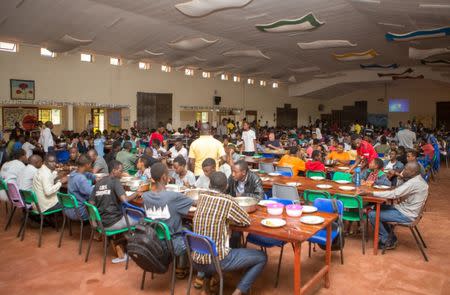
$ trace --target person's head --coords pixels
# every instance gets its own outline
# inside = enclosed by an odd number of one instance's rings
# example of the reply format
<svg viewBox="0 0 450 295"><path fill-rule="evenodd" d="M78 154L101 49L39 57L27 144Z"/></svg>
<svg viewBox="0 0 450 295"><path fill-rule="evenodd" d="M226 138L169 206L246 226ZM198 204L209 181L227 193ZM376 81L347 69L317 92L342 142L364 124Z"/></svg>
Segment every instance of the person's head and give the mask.
<svg viewBox="0 0 450 295"><path fill-rule="evenodd" d="M119 151L121 147L121 143L117 141L114 141L112 145L112 150L115 154L116 153Z"/></svg>
<svg viewBox="0 0 450 295"><path fill-rule="evenodd" d="M403 146L399 146L397 150L399 156L400 155L402 156L406 154L406 148Z"/></svg>
<svg viewBox="0 0 450 295"><path fill-rule="evenodd" d="M337 142L336 148L336 152L339 153L343 153L345 149L345 146L343 142L339 142L338 144Z"/></svg>
<svg viewBox="0 0 450 295"><path fill-rule="evenodd" d="M177 138L174 145L176 150L179 151L183 148L183 140L181 138Z"/></svg>
<svg viewBox="0 0 450 295"><path fill-rule="evenodd" d="M161 143L159 139L153 139L152 142L152 147L156 149L159 149L161 145Z"/></svg>
<svg viewBox="0 0 450 295"><path fill-rule="evenodd" d="M47 154L44 161L45 166L52 171L54 171L56 168L57 161L56 160L56 156L53 154Z"/></svg>
<svg viewBox="0 0 450 295"><path fill-rule="evenodd" d="M244 121L243 124L243 129L245 130L249 130L250 128L250 126L248 122L246 121Z"/></svg>
<svg viewBox="0 0 450 295"><path fill-rule="evenodd" d="M318 146L320 142L319 139L315 138L314 138L312 142L312 145L317 147Z"/></svg>
<svg viewBox="0 0 450 295"><path fill-rule="evenodd" d="M380 170L382 169L384 165L383 161L379 158L376 158L372 160L369 164L369 169L374 170Z"/></svg>
<svg viewBox="0 0 450 295"><path fill-rule="evenodd" d="M160 163L154 163L156 164L152 165L152 178L158 183L165 186L168 182L168 178L169 178L168 174L168 170L166 166L164 164Z"/></svg>
<svg viewBox="0 0 450 295"><path fill-rule="evenodd" d="M94 149L90 149L87 153L87 154L93 163L94 162L95 162L98 156L98 152Z"/></svg>
<svg viewBox="0 0 450 295"><path fill-rule="evenodd" d="M123 149L129 152L131 152L132 147L132 143L128 141L126 141L125 143L124 141L123 148Z"/></svg>
<svg viewBox="0 0 450 295"><path fill-rule="evenodd" d="M79 154L78 149L77 147L72 147L71 149L70 147L69 154L70 160L74 161L78 158Z"/></svg>
<svg viewBox="0 0 450 295"><path fill-rule="evenodd" d="M391 141L389 145L391 150L394 150L392 149L396 150L397 148L397 143L395 141Z"/></svg>
<svg viewBox="0 0 450 295"><path fill-rule="evenodd" d="M402 178L408 180L406 179L410 179L420 174L420 166L418 162L416 161L411 161L406 164L402 172L401 173Z"/></svg>
<svg viewBox="0 0 450 295"><path fill-rule="evenodd" d="M153 149L150 147L146 147L144 151L144 153L146 156L153 157Z"/></svg>
<svg viewBox="0 0 450 295"><path fill-rule="evenodd" d="M315 161L321 161L322 159L322 154L320 150L314 150L312 153L312 160Z"/></svg>
<svg viewBox="0 0 450 295"><path fill-rule="evenodd" d="M30 156L28 160L28 163L38 169L42 166L43 162L41 156L35 154L31 156Z"/></svg>
<svg viewBox="0 0 450 295"><path fill-rule="evenodd" d="M18 160L26 164L27 163L27 159L25 150L22 149L18 149L14 151L12 155L14 160Z"/></svg>
<svg viewBox="0 0 450 295"><path fill-rule="evenodd" d="M298 147L297 146L294 146L290 147L289 151L290 155L296 155L298 151Z"/></svg>
<svg viewBox="0 0 450 295"><path fill-rule="evenodd" d="M417 161L418 153L416 150L412 149L410 150L408 150L406 156L407 154L407 160L408 164L410 162L415 162Z"/></svg>
<svg viewBox="0 0 450 295"><path fill-rule="evenodd" d="M362 137L356 134L355 133L352 137L352 141L355 147L358 148L360 146L361 142L362 139L360 138Z"/></svg>
<svg viewBox="0 0 450 295"><path fill-rule="evenodd" d="M182 155L178 155L173 161L173 168L177 174L181 174L185 172L186 168L186 161L185 159Z"/></svg>
<svg viewBox="0 0 450 295"><path fill-rule="evenodd" d="M270 132L268 137L269 139L269 141L274 141L275 139L275 133L274 132Z"/></svg>
<svg viewBox="0 0 450 295"><path fill-rule="evenodd" d="M161 122L158 126L157 130L159 134L160 132L160 134L164 133L164 131L165 129L163 124Z"/></svg>
<svg viewBox="0 0 450 295"><path fill-rule="evenodd" d="M387 144L387 140L386 136L382 135L384 136L381 136L380 141L380 143L384 145L385 144Z"/></svg>
<svg viewBox="0 0 450 295"><path fill-rule="evenodd" d="M226 175L222 172L217 172L215 171L209 176L210 180L210 189L215 190L221 192L225 192L227 188L227 179Z"/></svg>
<svg viewBox="0 0 450 295"><path fill-rule="evenodd" d="M108 167L110 174L111 177L115 178L119 178L122 176L123 172L123 164L119 161L115 160L111 160L108 166Z"/></svg>
<svg viewBox="0 0 450 295"><path fill-rule="evenodd" d="M47 121L45 124L46 127L50 129L53 129L53 123L51 121Z"/></svg>
<svg viewBox="0 0 450 295"><path fill-rule="evenodd" d="M232 167L232 176L235 181L243 181L246 177L248 173L249 170L248 165L245 161L246 160L237 160Z"/></svg>
<svg viewBox="0 0 450 295"><path fill-rule="evenodd" d="M91 170L91 165L92 161L90 157L86 154L83 154L79 156L77 160L77 168L78 172L83 173L87 172Z"/></svg>
<svg viewBox="0 0 450 295"><path fill-rule="evenodd" d="M395 150L391 150L389 153L389 155L390 161L395 162L397 159L397 151Z"/></svg>
<svg viewBox="0 0 450 295"><path fill-rule="evenodd" d="M210 177L211 174L216 171L216 163L214 159L210 158L206 158L202 163L202 169L205 176Z"/></svg>
<svg viewBox="0 0 450 295"><path fill-rule="evenodd" d="M210 127L208 123L203 123L201 124L200 133L202 135L210 135Z"/></svg>
<svg viewBox="0 0 450 295"><path fill-rule="evenodd" d="M148 158L146 157L140 157L137 162L137 169L142 171L148 168L149 166L150 168L150 162Z"/></svg>

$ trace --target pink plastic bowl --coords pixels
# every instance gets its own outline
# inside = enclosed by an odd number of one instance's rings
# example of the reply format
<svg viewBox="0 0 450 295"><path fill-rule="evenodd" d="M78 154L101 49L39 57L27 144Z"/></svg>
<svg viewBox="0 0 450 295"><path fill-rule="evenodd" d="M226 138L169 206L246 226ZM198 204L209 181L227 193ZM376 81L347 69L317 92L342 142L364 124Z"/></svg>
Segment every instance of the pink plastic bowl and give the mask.
<svg viewBox="0 0 450 295"><path fill-rule="evenodd" d="M275 203L271 204L267 204L267 212L271 215L281 215L283 213L284 205L279 203Z"/></svg>
<svg viewBox="0 0 450 295"><path fill-rule="evenodd" d="M302 215L302 207L301 205L293 204L291 205L287 205L286 208L286 212L288 216L294 217L298 217Z"/></svg>

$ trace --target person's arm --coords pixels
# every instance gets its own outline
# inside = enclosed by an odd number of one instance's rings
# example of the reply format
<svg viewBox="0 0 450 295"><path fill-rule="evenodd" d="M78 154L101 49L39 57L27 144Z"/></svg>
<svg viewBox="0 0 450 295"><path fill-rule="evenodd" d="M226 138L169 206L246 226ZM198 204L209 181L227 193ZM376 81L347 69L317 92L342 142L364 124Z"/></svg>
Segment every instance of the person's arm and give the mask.
<svg viewBox="0 0 450 295"><path fill-rule="evenodd" d="M82 196L89 196L92 194L93 188L91 184L89 182L87 178L80 176L78 178L78 188Z"/></svg>
<svg viewBox="0 0 450 295"><path fill-rule="evenodd" d="M241 208L237 202L233 201L233 203L231 207L227 218L230 223L241 226L245 227L250 225L250 219L248 214L245 210Z"/></svg>
<svg viewBox="0 0 450 295"><path fill-rule="evenodd" d="M248 193L246 192L245 191L243 195L252 197L257 199L260 200L264 199L264 191L261 179L259 178L261 177L256 176L255 182L254 185L255 186L253 192Z"/></svg>
<svg viewBox="0 0 450 295"><path fill-rule="evenodd" d="M62 182L60 181L56 181L58 182L54 183L54 178L52 174L45 174L47 175L42 175L41 182L42 180L43 190L43 191L46 197L53 195L57 192L58 192L62 185Z"/></svg>
<svg viewBox="0 0 450 295"><path fill-rule="evenodd" d="M184 195L180 193L175 193L177 194L176 201L176 208L177 212L181 215L187 215L190 209L194 202L193 199L189 198L188 198Z"/></svg>
<svg viewBox="0 0 450 295"><path fill-rule="evenodd" d="M391 186L391 182L388 178L386 174L381 175L375 182L375 185L380 185Z"/></svg>
<svg viewBox="0 0 450 295"><path fill-rule="evenodd" d="M140 186L137 191L131 195L129 196L127 196L125 191L122 185L119 180L116 180L113 188L117 196L119 196L120 201L124 202L128 202L133 200L141 196L142 196L143 192Z"/></svg>

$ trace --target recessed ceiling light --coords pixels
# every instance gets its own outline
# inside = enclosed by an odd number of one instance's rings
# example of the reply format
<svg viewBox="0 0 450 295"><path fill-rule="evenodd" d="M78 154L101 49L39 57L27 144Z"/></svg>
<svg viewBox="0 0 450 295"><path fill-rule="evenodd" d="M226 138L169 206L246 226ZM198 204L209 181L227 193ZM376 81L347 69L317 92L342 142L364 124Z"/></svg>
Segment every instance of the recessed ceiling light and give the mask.
<svg viewBox="0 0 450 295"><path fill-rule="evenodd" d="M274 88L278 88L279 86L280 85L276 82L273 82L272 87Z"/></svg>
<svg viewBox="0 0 450 295"><path fill-rule="evenodd" d="M450 7L450 5L448 4L419 4L419 8L433 8L438 9L445 8L449 9Z"/></svg>

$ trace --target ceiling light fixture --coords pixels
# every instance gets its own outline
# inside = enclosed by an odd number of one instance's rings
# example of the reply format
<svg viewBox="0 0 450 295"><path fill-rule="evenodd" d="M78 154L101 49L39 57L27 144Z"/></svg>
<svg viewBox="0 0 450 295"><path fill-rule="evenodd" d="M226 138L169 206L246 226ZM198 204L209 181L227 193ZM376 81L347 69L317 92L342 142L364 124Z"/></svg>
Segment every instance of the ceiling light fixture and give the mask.
<svg viewBox="0 0 450 295"><path fill-rule="evenodd" d="M264 86L262 87L266 86L266 81L262 80L260 80L260 86Z"/></svg>
<svg viewBox="0 0 450 295"><path fill-rule="evenodd" d="M274 88L278 88L279 86L280 85L276 82L273 82L272 87Z"/></svg>
<svg viewBox="0 0 450 295"><path fill-rule="evenodd" d="M224 81L228 80L228 75L226 74L221 74L221 80L225 80Z"/></svg>
<svg viewBox="0 0 450 295"><path fill-rule="evenodd" d="M254 84L254 79L250 78L247 79L247 84L252 85Z"/></svg>
<svg viewBox="0 0 450 295"><path fill-rule="evenodd" d="M185 75L189 76L193 76L194 74L194 70L192 69L186 68L185 71Z"/></svg>
<svg viewBox="0 0 450 295"><path fill-rule="evenodd" d="M110 58L110 64L115 66L119 66L121 64L121 60L119 58L111 57Z"/></svg>
<svg viewBox="0 0 450 295"><path fill-rule="evenodd" d="M236 82L240 82L240 77L235 75L234 77L233 75L233 81Z"/></svg>
<svg viewBox="0 0 450 295"><path fill-rule="evenodd" d="M145 70L149 70L150 68L150 63L144 62L139 62L139 69Z"/></svg>
<svg viewBox="0 0 450 295"><path fill-rule="evenodd" d="M161 68L162 71L167 73L170 72L171 72L171 67L167 65L162 65Z"/></svg>
<svg viewBox="0 0 450 295"><path fill-rule="evenodd" d="M41 48L40 51L41 56L51 57L52 58L56 57L56 53L53 52L48 50L45 48Z"/></svg>
<svg viewBox="0 0 450 295"><path fill-rule="evenodd" d="M381 1L379 0L351 0L354 2L368 3L371 4L380 4Z"/></svg>
<svg viewBox="0 0 450 295"><path fill-rule="evenodd" d="M210 78L210 72L202 72L202 77L205 78Z"/></svg>

